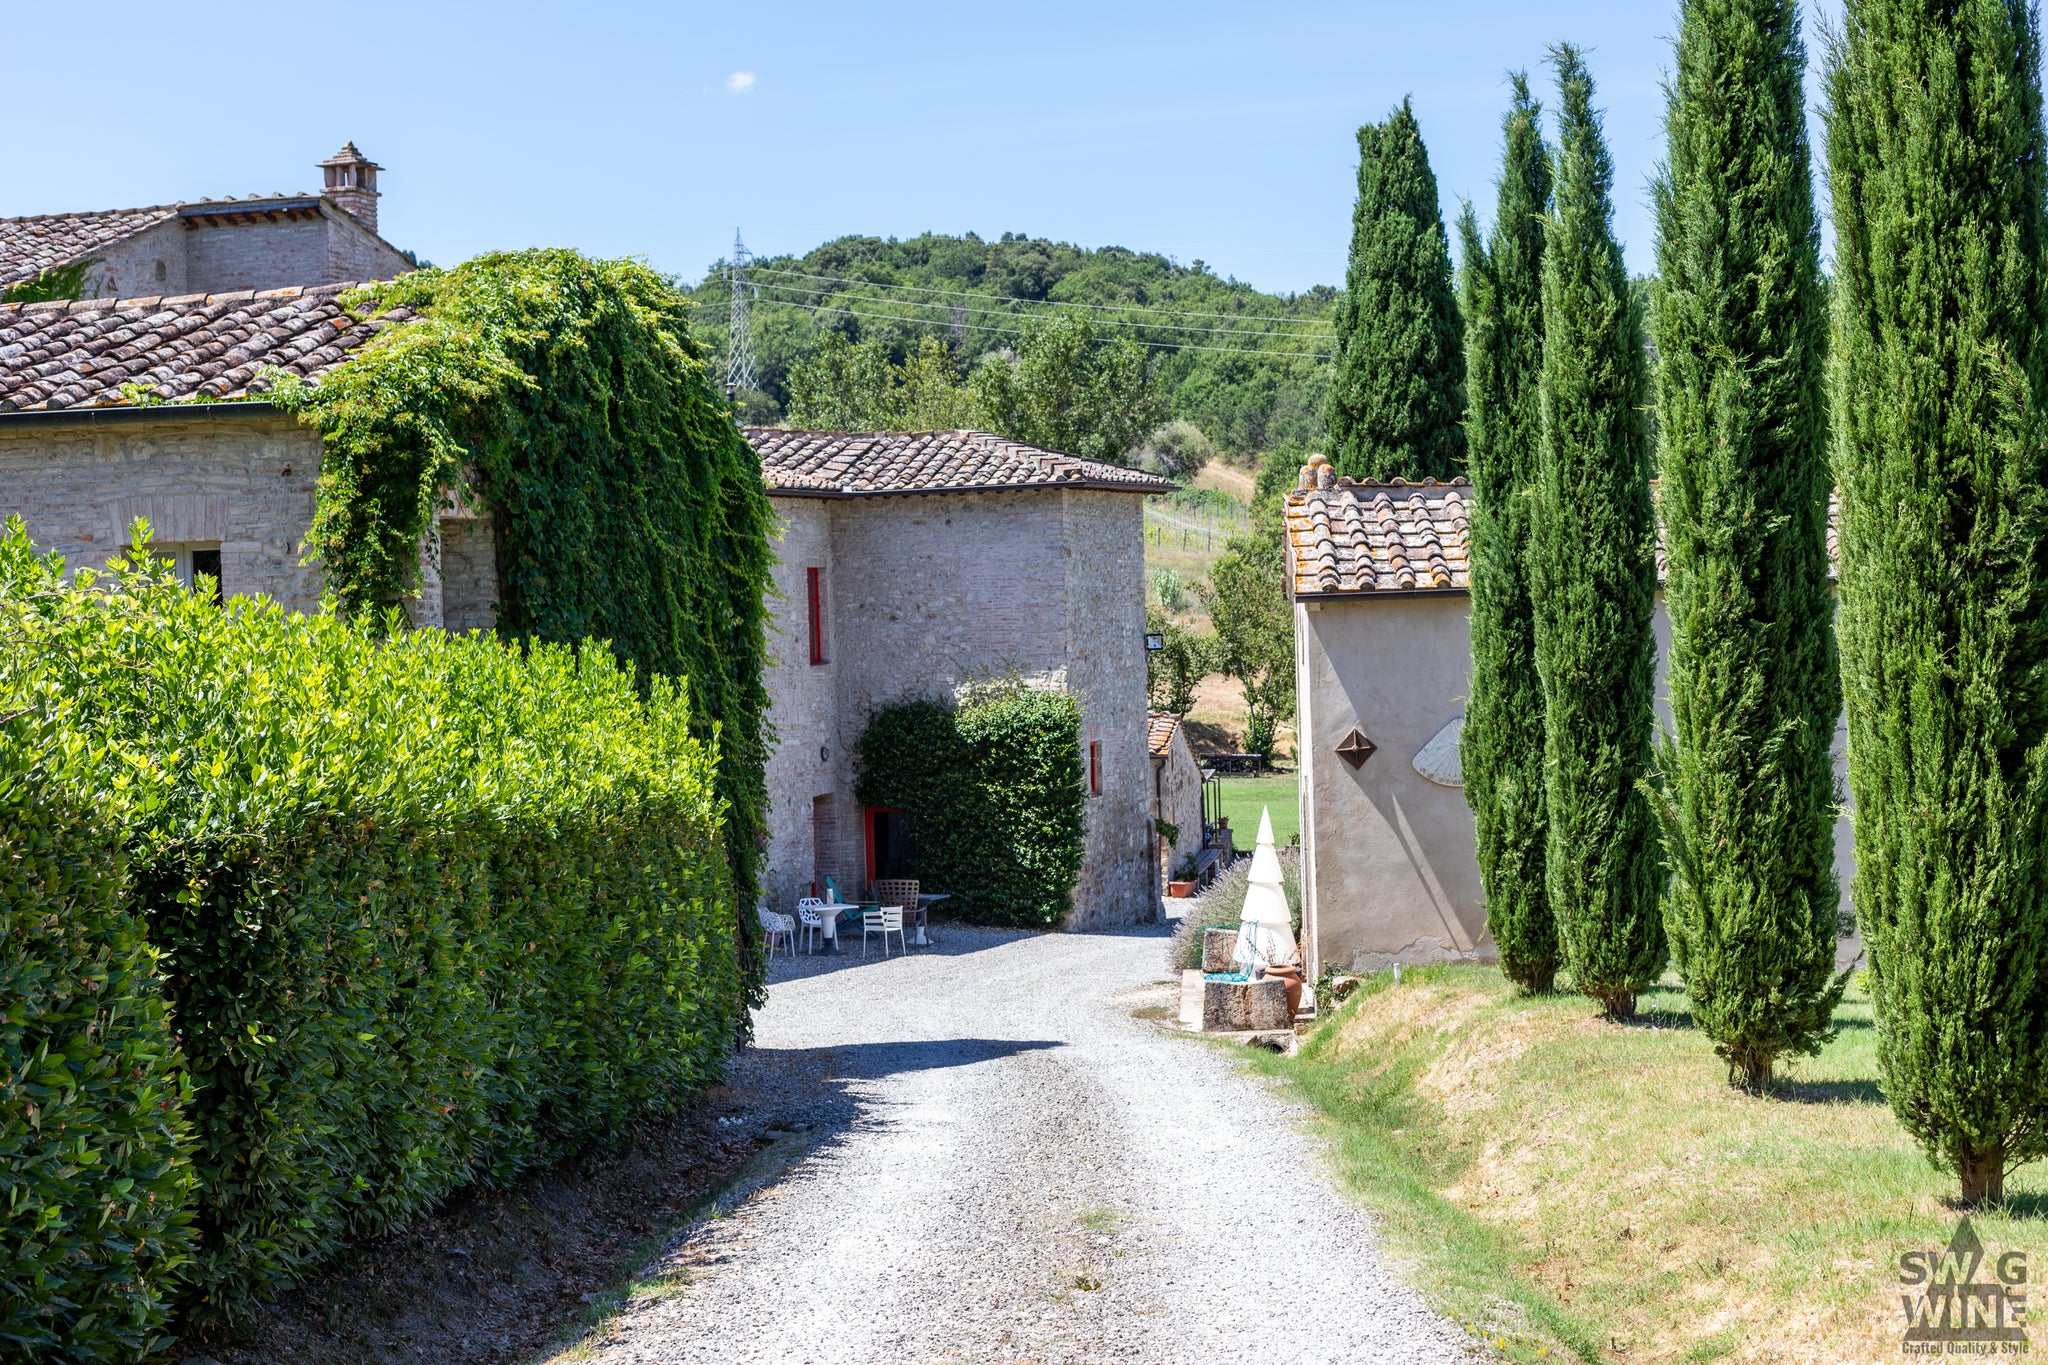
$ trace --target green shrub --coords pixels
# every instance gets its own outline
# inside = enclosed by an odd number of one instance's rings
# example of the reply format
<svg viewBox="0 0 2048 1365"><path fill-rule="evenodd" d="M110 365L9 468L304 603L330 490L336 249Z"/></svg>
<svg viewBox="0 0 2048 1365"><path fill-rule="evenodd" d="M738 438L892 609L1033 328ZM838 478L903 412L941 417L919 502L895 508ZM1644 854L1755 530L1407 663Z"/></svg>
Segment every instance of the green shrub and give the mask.
<svg viewBox="0 0 2048 1365"><path fill-rule="evenodd" d="M974 691L956 708L931 701L914 701L882 709L873 716L857 747L857 798L863 805L906 810L914 833L914 870L923 890L950 893L949 908L975 923L1053 928L1065 919L1083 860L1086 816L1079 752L1080 706L1070 694L1005 683Z"/></svg>
<svg viewBox="0 0 2048 1365"><path fill-rule="evenodd" d="M0 1360L130 1361L152 1350L167 1314L165 1282L188 1256L190 1172L181 1103L184 1095L151 951L127 906L117 827L79 795L99 785L101 758L62 722L65 700L0 662L0 778L0 1041Z"/></svg>
<svg viewBox="0 0 2048 1365"><path fill-rule="evenodd" d="M429 632L388 634L329 615L304 617L240 600L221 610L183 591L157 568L122 566L76 591L13 592L0 580L0 631L16 638L51 692L77 699L70 723L113 750L104 767L132 788L123 829L137 906L162 957L164 986L190 1077L198 1241L184 1307L195 1322L230 1321L354 1241L400 1226L464 1184L501 1181L666 1111L718 1076L745 1003L711 749L695 738L681 687L655 678L645 693L601 644L583 651ZM26 554L18 527L8 553Z"/></svg>

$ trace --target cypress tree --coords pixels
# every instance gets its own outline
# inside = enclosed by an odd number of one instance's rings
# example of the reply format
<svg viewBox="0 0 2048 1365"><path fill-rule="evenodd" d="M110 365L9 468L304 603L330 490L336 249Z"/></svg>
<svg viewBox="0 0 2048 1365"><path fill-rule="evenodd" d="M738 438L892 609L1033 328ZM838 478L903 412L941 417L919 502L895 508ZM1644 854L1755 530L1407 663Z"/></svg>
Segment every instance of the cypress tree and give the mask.
<svg viewBox="0 0 2048 1365"><path fill-rule="evenodd" d="M1656 317L1663 515L1672 637L1669 678L1675 742L1664 757L1662 813L1672 875L1666 929L1699 1026L1747 1090L1768 1089L1776 1057L1817 1053L1848 978L1833 972L1839 888L1834 876L1832 742L1840 701L1826 537L1830 491L1824 406L1825 326L1803 89L1804 56L1796 0L1683 0L1667 120L1669 162L1654 188L1661 290Z"/></svg>
<svg viewBox="0 0 2048 1365"><path fill-rule="evenodd" d="M1504 122L1505 152L1490 245L1483 242L1469 204L1460 220L1463 312L1467 322L1468 450L1473 485L1471 595L1472 673L1461 744L1466 796L1475 816L1477 854L1487 905L1487 924L1507 977L1532 992L1548 992L1559 964L1559 945L1546 887L1543 697L1535 660L1534 611L1529 579L1530 523L1541 433L1542 287L1543 220L1550 207L1552 171L1525 74L1515 73L1513 104Z"/></svg>
<svg viewBox="0 0 2048 1365"><path fill-rule="evenodd" d="M2048 642L2044 431L2044 141L2037 18L2024 0L1851 0L1828 64L1827 134L1837 238L1832 371L1834 457L1842 493L1840 633L1856 825L1855 900L1869 951L1883 1085L1897 1116L1939 1166L1957 1173L1964 1203L2000 1200L2004 1173L2048 1148Z"/></svg>
<svg viewBox="0 0 2048 1365"><path fill-rule="evenodd" d="M1644 410L1648 395L1642 332L1622 255L1612 231L1612 166L1592 99L1594 85L1577 48L1563 44L1553 51L1561 95L1554 212L1548 220L1542 267L1543 360L1540 385L1542 432L1532 534L1536 656L1544 697L1548 892L1575 987L1600 1001L1610 1019L1633 1015L1636 995L1659 977L1668 958L1659 904L1662 874L1650 802L1638 783L1651 767L1654 672L1654 528Z"/></svg>
<svg viewBox="0 0 2048 1365"><path fill-rule="evenodd" d="M1358 189L1346 290L1337 307L1335 365L1328 410L1331 461L1339 473L1357 478L1450 477L1464 466L1465 366L1462 335L1436 181L1411 106L1405 100L1385 124L1360 127Z"/></svg>

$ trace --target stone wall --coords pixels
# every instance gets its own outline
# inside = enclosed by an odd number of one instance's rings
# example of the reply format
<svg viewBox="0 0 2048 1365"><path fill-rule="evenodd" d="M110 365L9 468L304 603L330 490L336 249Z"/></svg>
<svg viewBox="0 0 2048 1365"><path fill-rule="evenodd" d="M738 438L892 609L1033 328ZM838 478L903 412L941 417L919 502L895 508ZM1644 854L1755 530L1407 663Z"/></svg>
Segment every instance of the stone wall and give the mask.
<svg viewBox="0 0 2048 1365"><path fill-rule="evenodd" d="M764 679L769 699L768 722L775 730L766 767L769 838L763 888L773 909L790 914L797 898L808 894L820 863L813 840L815 802L822 797L841 836L821 864L834 870L859 866L860 850L845 834L857 832L852 792L850 737L842 737L836 702L836 643L830 631L833 576L832 520L835 504L821 500L783 497L770 499L780 525L768 626L769 663ZM809 661L807 569L820 568L827 634L826 662L815 666ZM841 879L840 890L854 895L861 887Z"/></svg>
<svg viewBox="0 0 2048 1365"><path fill-rule="evenodd" d="M205 294L388 279L412 269L412 264L346 213L324 204L318 217L249 223L173 218L96 252L97 263L88 276L88 296L124 298Z"/></svg>
<svg viewBox="0 0 2048 1365"><path fill-rule="evenodd" d="M450 632L486 631L494 629L499 598L493 528L489 521L479 517L445 518L439 521L441 561L439 574L442 602L440 625Z"/></svg>
<svg viewBox="0 0 2048 1365"><path fill-rule="evenodd" d="M97 263L88 274L86 297L114 298L160 296L173 297L197 291L190 283L185 242L189 233L180 219L173 218L95 252Z"/></svg>
<svg viewBox="0 0 2048 1365"><path fill-rule="evenodd" d="M1202 848L1203 822L1201 769L1188 743L1185 728L1177 726L1165 757L1154 757L1155 817L1178 827L1179 836L1166 854L1162 877L1170 876L1183 857L1199 855Z"/></svg>
<svg viewBox="0 0 2048 1365"><path fill-rule="evenodd" d="M322 582L317 568L301 564L322 450L318 434L283 414L217 414L201 418L163 417L104 424L0 424L0 515L22 515L37 547L59 551L73 567L102 564L125 547L129 522L146 516L162 542L219 544L223 595L266 595L294 611L318 608Z"/></svg>
<svg viewBox="0 0 2048 1365"><path fill-rule="evenodd" d="M1081 929L1148 922L1160 915L1160 891L1154 870L1156 844L1152 825L1144 641L1143 498L1123 494L1089 491L1064 493L1065 542L1060 551L1066 579L1066 615L1069 644L1068 686L1081 698L1083 754L1091 743L1101 744L1102 793L1090 798L1087 854L1067 927Z"/></svg>

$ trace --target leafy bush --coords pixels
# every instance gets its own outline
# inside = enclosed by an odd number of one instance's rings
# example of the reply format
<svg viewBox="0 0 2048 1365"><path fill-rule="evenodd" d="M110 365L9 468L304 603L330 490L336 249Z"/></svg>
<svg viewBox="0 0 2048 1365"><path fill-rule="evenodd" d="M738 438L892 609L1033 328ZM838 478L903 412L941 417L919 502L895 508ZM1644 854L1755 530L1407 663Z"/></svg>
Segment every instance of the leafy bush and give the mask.
<svg viewBox="0 0 2048 1365"><path fill-rule="evenodd" d="M1079 705L1070 694L1008 683L972 690L956 709L930 700L885 707L873 716L857 747L857 798L863 805L904 809L914 831L914 870L923 890L950 893L949 908L972 922L1050 928L1064 921L1083 860L1086 814L1079 755Z"/></svg>
<svg viewBox="0 0 2048 1365"><path fill-rule="evenodd" d="M0 661L0 784L0 1097L0 1360L131 1360L152 1350L167 1313L165 1283L190 1253L190 1169L182 1110L185 1083L176 1066L153 954L127 905L117 828L81 794L100 785L101 758L61 723L66 699L20 678Z"/></svg>
<svg viewBox="0 0 2048 1365"><path fill-rule="evenodd" d="M56 560L33 561L17 524L0 559L0 629L14 671L73 701L66 723L106 748L103 779L130 792L117 832L129 852L135 909L148 924L189 1076L198 1240L185 1307L195 1321L233 1320L350 1242L399 1226L464 1184L501 1181L667 1110L719 1075L745 1002L711 749L696 738L681 686L653 678L645 695L606 650L399 632L237 600L222 610L183 591L160 567L117 563L113 576L64 589Z"/></svg>
<svg viewBox="0 0 2048 1365"><path fill-rule="evenodd" d="M1143 461L1175 479L1188 480L1196 476L1207 463L1219 455L1216 446L1198 426L1185 420L1175 419L1154 430L1145 440L1140 452Z"/></svg>

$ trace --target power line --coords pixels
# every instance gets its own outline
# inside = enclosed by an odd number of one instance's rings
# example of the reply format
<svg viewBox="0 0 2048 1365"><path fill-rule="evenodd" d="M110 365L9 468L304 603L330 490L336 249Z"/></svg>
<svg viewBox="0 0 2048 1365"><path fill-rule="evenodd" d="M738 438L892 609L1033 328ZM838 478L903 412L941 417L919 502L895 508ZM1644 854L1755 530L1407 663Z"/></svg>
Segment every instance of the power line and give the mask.
<svg viewBox="0 0 2048 1365"><path fill-rule="evenodd" d="M1117 319L1098 319L1106 325L1110 325L1284 340L1300 340L1317 341L1325 338L1308 333L1264 331L1253 329ZM1003 309L974 308L959 304L883 298L872 302L909 307L945 308L959 314L977 314L1009 318L1041 316L1045 313L1019 313ZM837 297L841 291L805 288L800 286L779 284L772 282L761 283L760 288L812 296Z"/></svg>
<svg viewBox="0 0 2048 1365"><path fill-rule="evenodd" d="M759 382L753 347L749 306L749 283L745 270L752 260L736 227L733 253L727 267L731 288L728 340L728 371L726 383L728 398L743 392L758 390Z"/></svg>
<svg viewBox="0 0 2048 1365"><path fill-rule="evenodd" d="M1238 355L1327 360L1333 358L1327 353L1286 350L1262 350L1249 347L1230 347L1181 342L1162 342L1131 338L1139 344L1155 349L1171 351L1192 350ZM808 307L814 313L827 313L868 319L936 326L946 325L935 320L867 312L822 304L812 305L790 304L794 307ZM1024 336L1023 329L997 327L985 324L975 324L977 330L1012 336Z"/></svg>
<svg viewBox="0 0 2048 1365"><path fill-rule="evenodd" d="M1171 316L1273 323L1311 327L1332 325L1327 319L1229 313L1215 313L1165 308L1148 305L1122 305L1038 300L968 291L945 290L932 287L896 284L801 272L762 266L757 268L757 273L852 286L935 294L944 296L1043 306L1066 307L1122 312L1147 312Z"/></svg>

